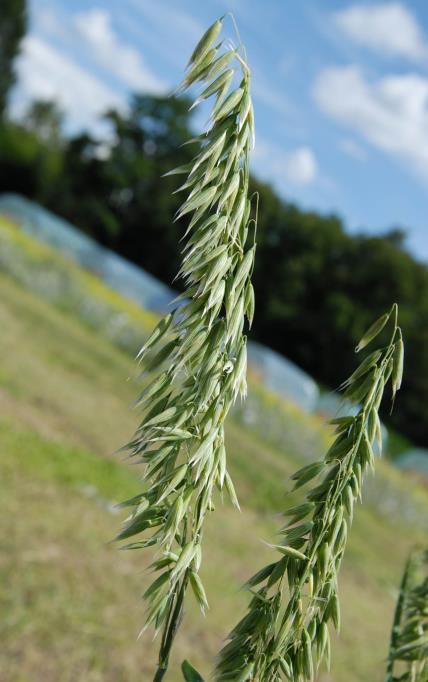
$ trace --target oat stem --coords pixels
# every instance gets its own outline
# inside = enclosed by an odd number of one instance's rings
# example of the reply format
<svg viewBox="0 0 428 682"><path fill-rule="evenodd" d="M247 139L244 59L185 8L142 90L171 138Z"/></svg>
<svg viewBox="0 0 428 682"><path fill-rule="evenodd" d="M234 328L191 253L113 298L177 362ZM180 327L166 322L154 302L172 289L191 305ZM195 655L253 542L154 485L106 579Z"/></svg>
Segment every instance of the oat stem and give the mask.
<svg viewBox="0 0 428 682"><path fill-rule="evenodd" d="M364 348L390 323L392 327L391 337L387 346L369 354L342 387L345 397L359 403L359 413L331 420L336 427L336 438L323 460L307 465L292 476L295 490L317 479L317 485L307 492L305 502L286 511L287 523L281 530L282 542L274 546L280 557L251 577L247 584L252 596L247 613L229 635L228 642L219 654L214 678L219 682L230 680L268 682L313 680L316 670L323 657L330 661L330 642L327 624L330 620L339 630L340 616L338 593L338 574L346 546L348 530L352 521L355 501L361 494L364 473L368 467L374 468L374 442L381 451L381 429L378 412L386 384L391 381L393 396L401 385L403 350L401 331L398 326L397 308L395 304L391 310L373 324L358 344L357 351Z"/></svg>
<svg viewBox="0 0 428 682"><path fill-rule="evenodd" d="M188 195L175 217L187 221L180 275L186 288L178 299L176 309L163 318L138 355L152 379L138 400L143 412L142 422L129 446L132 457L145 464L145 486L142 493L125 504L134 509L118 538L125 539L144 533L143 538L126 546L130 549L153 547L158 552L152 565L157 577L144 594L148 607L146 626L153 623L157 631L162 631L158 670L154 679L162 680L167 670L171 648L182 618L185 595L189 584L203 612L209 606L199 574L205 517L214 509L214 492L226 490L234 504L238 504L232 481L227 471L224 437L224 423L230 408L239 395L246 396L246 365L247 351L244 325L251 326L254 310L254 293L251 280L255 251L256 220L248 193L249 175L249 155L254 136L253 111L250 94L250 74L242 47L226 49L219 39L223 22L221 18L207 30L191 56L187 73L179 90L202 84L203 89L192 106L214 98L207 130L193 140L198 150L192 163L169 172L185 178L178 190Z"/></svg>

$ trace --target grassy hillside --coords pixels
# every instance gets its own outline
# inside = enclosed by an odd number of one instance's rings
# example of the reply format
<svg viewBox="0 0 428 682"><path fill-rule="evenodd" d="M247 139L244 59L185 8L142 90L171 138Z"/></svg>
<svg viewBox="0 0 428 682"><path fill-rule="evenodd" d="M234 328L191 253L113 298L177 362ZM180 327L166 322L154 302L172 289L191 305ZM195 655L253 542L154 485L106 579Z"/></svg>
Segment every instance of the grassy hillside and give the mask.
<svg viewBox="0 0 428 682"><path fill-rule="evenodd" d="M122 519L113 503L137 492L142 471L112 453L130 437L138 419L131 407L138 390L135 366L131 358L110 341L78 320L71 309L48 302L16 282L9 274L0 274L0 515L1 533L0 572L0 669L2 682L131 682L150 679L157 648L149 633L136 640L144 618L141 595L148 583L144 570L150 558L141 553L121 552L110 542ZM320 449L329 437L316 421L282 404L284 429L296 435L281 450L262 441L255 432L233 420L228 429L229 460L243 507L241 515L221 502L208 523L203 573L212 609L204 620L189 595L188 615L178 638L169 680L179 681L178 663L186 655L207 674L215 651L247 601L238 588L242 581L268 558L269 552L260 539L270 539L281 520L277 514L286 504L287 477L303 457L296 434L319 433ZM374 502L358 508L341 579L343 631L333 650L333 673L321 672L319 681L381 682L396 588L408 548L425 537L417 524L401 518L400 505L384 505L382 515ZM388 491L387 501L404 499L428 518L428 503L424 493L380 462L377 491ZM141 336L147 332L141 319Z"/></svg>

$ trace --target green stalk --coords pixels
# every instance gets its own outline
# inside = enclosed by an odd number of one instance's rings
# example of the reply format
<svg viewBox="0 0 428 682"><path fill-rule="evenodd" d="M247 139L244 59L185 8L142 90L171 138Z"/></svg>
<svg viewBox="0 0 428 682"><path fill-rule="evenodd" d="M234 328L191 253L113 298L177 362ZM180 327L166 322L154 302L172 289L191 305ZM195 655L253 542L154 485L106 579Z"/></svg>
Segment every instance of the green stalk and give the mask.
<svg viewBox="0 0 428 682"><path fill-rule="evenodd" d="M397 645L399 633L399 629L402 617L405 597L411 565L411 559L409 556L405 569L400 586L400 591L395 610L393 623L391 631L390 644L388 656L386 676L386 682L393 682L394 655Z"/></svg>
<svg viewBox="0 0 428 682"><path fill-rule="evenodd" d="M428 678L428 551L415 551L410 556L407 562L401 583L392 626L386 673L385 682L427 682ZM401 673L396 673L396 666L401 666Z"/></svg>
<svg viewBox="0 0 428 682"><path fill-rule="evenodd" d="M159 654L158 668L155 675L153 682L161 682L163 679L168 669L170 654L176 634L181 622L183 614L183 603L188 584L188 576L186 572L179 590L178 594L175 599L174 607L171 611L170 617L163 633Z"/></svg>
<svg viewBox="0 0 428 682"><path fill-rule="evenodd" d="M358 344L357 351L364 348L390 323L392 327L391 337L387 346L370 354L343 386L345 397L361 404L358 413L332 420L336 428L336 439L323 460L306 466L291 477L297 489L317 479L317 485L307 493L305 503L286 511L288 522L281 530L283 542L274 546L281 556L252 577L247 584L253 595L246 615L230 633L227 644L219 654L214 678L219 682L230 680L269 682L281 680L312 680L322 658L329 660L330 642L327 624L331 621L339 630L340 616L337 583L339 571L346 545L349 525L352 521L354 504L361 491L365 469L374 466L373 444L376 440L381 449L381 430L378 412L386 384L390 379L394 396L401 383L403 353L401 332L397 320L397 305L375 322Z"/></svg>
<svg viewBox="0 0 428 682"><path fill-rule="evenodd" d="M145 484L142 493L126 503L133 510L118 538L124 540L138 535L139 539L126 546L130 549L153 547L156 553L152 567L157 575L144 595L148 606L146 623L162 633L158 669L154 679L160 681L165 676L173 643L182 618L184 599L190 585L202 611L208 608L207 598L199 575L205 518L214 508L214 489L227 492L235 505L239 506L227 466L223 424L234 401L246 394L246 343L245 326L250 327L254 312L254 294L251 281L255 252L256 219L249 194L249 155L254 135L253 111L250 94L250 74L242 47L225 48L219 38L222 27L222 18L209 28L193 52L185 79L179 89L202 85L202 91L193 106L213 97L209 127L195 139L198 150L193 162L170 172L185 177L178 190L187 193L175 219L187 220L180 274L186 287L172 313L163 318L139 354L150 379L138 402L143 412L142 421L129 448L132 456L145 465Z"/></svg>

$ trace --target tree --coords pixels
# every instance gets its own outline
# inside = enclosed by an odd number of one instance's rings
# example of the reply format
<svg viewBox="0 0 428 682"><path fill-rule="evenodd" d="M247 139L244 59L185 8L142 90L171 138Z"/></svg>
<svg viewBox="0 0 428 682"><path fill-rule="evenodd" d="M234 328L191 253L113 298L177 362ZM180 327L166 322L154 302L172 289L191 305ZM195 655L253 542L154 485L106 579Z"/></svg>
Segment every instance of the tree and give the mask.
<svg viewBox="0 0 428 682"><path fill-rule="evenodd" d="M26 0L2 0L1 7L0 36L0 117L3 116L6 108L8 96L10 90L15 81L14 61L19 51L20 44L22 39L25 34L27 26L27 13Z"/></svg>
<svg viewBox="0 0 428 682"><path fill-rule="evenodd" d="M139 95L133 97L129 114L122 114L112 111L106 116L113 128L111 153L107 163L107 171L112 190L109 199L109 204L121 226L120 232L113 246L123 255L133 261L137 257L151 273L171 283L179 266L176 244L183 231L183 219L174 224L171 219L179 208L180 202L178 195L173 193L176 188L173 177L161 177L173 167L190 162L195 152L195 145L183 145L192 137L191 122L189 111L190 101L186 98Z"/></svg>
<svg viewBox="0 0 428 682"><path fill-rule="evenodd" d="M33 132L27 129L23 125L5 120L0 121L0 192L15 192L35 199L44 205L49 206L51 201L54 202L54 197L62 175L62 151L49 147Z"/></svg>
<svg viewBox="0 0 428 682"><path fill-rule="evenodd" d="M406 376L400 411L382 417L419 444L428 445L428 357L425 351L428 335L428 268L406 251L405 231L396 227L384 235L348 234L340 217L303 210L279 197L271 187L252 178L251 189L259 193L261 208L258 232L258 256L253 277L258 307L252 337L286 355L328 387L336 387L343 374L351 372L353 340L361 334L371 317L378 315L394 299L400 304L402 324L407 340ZM101 142L87 132L53 145L45 140L59 123L49 105L37 108L26 121L26 127L5 121L0 126L0 191L16 191L40 202L67 219L102 243L170 284L179 268L177 244L184 231L183 219L171 221L180 204L173 177L160 177L171 168L188 163L195 153L192 144L183 145L192 135L192 115L187 98L134 95L127 112L110 111L106 116L111 128L110 137ZM173 285L180 290L180 279Z"/></svg>
<svg viewBox="0 0 428 682"><path fill-rule="evenodd" d="M29 130L35 133L42 142L49 146L58 147L62 141L62 127L64 119L64 113L53 100L34 100L29 106L23 117L23 125Z"/></svg>
<svg viewBox="0 0 428 682"><path fill-rule="evenodd" d="M109 153L105 146L101 146L100 142L87 133L83 133L67 141L63 148L63 159L64 171L60 179L60 183L52 201L52 210L61 214L71 222L103 244L112 248L117 248L116 244L121 228L116 214L113 208L112 197L115 191L108 158L104 155Z"/></svg>

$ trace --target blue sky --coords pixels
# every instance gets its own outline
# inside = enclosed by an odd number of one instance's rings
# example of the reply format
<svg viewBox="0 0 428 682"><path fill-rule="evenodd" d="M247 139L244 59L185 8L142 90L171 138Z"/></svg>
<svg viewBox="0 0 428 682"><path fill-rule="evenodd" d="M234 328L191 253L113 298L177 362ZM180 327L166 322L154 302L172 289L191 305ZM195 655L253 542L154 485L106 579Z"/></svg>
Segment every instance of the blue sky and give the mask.
<svg viewBox="0 0 428 682"><path fill-rule="evenodd" d="M427 191L428 187L428 3L424 0L401 2L348 2L312 0L218 0L30 0L31 23L18 66L19 79L12 103L12 114L19 117L32 98L57 98L67 114L70 132L86 127L101 135L105 133L98 115L110 106L125 108L130 91L169 92L178 82L193 46L207 26L220 14L233 11L252 66L257 135L252 164L255 173L275 186L281 195L303 206L342 215L349 230L380 232L397 225L409 230L409 246L418 257L428 261ZM229 21L229 35L234 35Z"/></svg>

